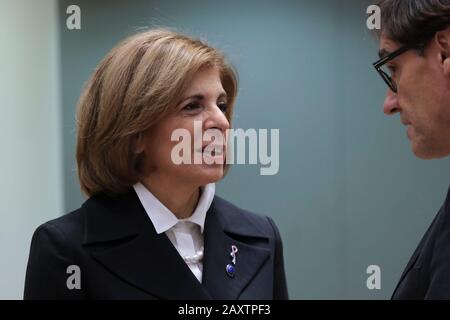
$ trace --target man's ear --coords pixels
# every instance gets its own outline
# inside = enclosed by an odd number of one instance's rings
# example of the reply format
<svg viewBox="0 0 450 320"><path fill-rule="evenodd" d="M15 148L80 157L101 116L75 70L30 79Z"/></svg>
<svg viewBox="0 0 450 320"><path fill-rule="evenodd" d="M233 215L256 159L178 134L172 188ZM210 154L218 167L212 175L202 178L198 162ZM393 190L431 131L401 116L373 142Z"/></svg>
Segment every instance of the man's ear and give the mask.
<svg viewBox="0 0 450 320"><path fill-rule="evenodd" d="M436 43L438 47L439 52L439 56L443 69L445 75L450 77L450 27L436 33L435 37Z"/></svg>
<svg viewBox="0 0 450 320"><path fill-rule="evenodd" d="M444 74L448 77L450 77L450 57L446 57L446 60L445 58L443 66L444 70Z"/></svg>

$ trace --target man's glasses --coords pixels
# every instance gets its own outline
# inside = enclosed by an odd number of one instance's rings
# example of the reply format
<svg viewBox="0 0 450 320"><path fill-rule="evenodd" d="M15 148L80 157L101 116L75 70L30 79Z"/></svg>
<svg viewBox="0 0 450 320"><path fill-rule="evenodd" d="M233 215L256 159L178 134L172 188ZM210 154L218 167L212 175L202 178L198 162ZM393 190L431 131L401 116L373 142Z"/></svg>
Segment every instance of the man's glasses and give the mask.
<svg viewBox="0 0 450 320"><path fill-rule="evenodd" d="M376 61L373 65L376 70L380 75L384 81L393 92L397 94L397 86L391 75L390 76L391 72L386 64L400 55L412 49L417 49L422 48L425 46L422 44L418 45L405 45Z"/></svg>

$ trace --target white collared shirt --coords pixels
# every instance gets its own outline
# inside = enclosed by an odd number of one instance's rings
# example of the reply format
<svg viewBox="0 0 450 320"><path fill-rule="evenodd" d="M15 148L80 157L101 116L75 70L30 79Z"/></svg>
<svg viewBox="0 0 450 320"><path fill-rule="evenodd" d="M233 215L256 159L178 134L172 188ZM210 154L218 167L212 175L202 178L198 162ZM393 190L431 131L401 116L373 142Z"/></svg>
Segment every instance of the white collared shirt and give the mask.
<svg viewBox="0 0 450 320"><path fill-rule="evenodd" d="M182 258L190 257L202 251L204 246L204 240L203 233L206 214L213 200L215 192L215 183L208 184L201 189L201 195L196 208L192 215L188 218L184 219L179 219L150 192L142 183L138 182L133 187L137 194L155 229L158 234L165 233L176 249ZM202 278L203 264L201 260L195 263L187 262L187 265L199 281L202 282Z"/></svg>

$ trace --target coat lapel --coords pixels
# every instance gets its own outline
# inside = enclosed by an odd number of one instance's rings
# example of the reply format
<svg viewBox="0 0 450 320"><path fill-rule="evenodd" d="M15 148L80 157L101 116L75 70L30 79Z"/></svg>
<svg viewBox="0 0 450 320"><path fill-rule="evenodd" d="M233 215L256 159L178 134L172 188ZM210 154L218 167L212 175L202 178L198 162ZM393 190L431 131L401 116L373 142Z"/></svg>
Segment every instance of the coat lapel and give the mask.
<svg viewBox="0 0 450 320"><path fill-rule="evenodd" d="M205 225L205 246L203 270L203 285L210 294L213 299L222 299L227 300L238 299L241 293L257 273L264 263L268 260L270 253L268 249L256 247L235 239L265 238L266 236L251 225L244 223L243 216L235 212L233 208L225 208L220 204L224 201L216 196L207 214ZM231 278L226 271L226 266L232 263L232 259L230 255L232 245L235 245L238 249L236 256L235 275Z"/></svg>
<svg viewBox="0 0 450 320"><path fill-rule="evenodd" d="M92 257L117 276L132 285L150 294L163 299L210 299L209 295L198 281L179 255L165 234L157 234L152 224L134 191L126 195L113 198L102 196L97 196L88 200L84 206L86 220L85 248L91 251Z"/></svg>
<svg viewBox="0 0 450 320"><path fill-rule="evenodd" d="M417 259L418 259L423 248L428 240L429 235L432 231L434 225L435 225L439 215L441 211L439 211L439 212L433 220L431 224L422 238L419 244L415 250L401 276L400 279L395 288L391 298L394 298L398 289L408 273L413 267L416 263Z"/></svg>

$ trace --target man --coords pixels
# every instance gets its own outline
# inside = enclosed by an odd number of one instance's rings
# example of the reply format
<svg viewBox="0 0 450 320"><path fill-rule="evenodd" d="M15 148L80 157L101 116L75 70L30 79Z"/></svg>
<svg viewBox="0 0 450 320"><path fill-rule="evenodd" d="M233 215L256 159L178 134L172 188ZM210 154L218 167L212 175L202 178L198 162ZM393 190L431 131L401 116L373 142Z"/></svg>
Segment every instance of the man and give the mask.
<svg viewBox="0 0 450 320"><path fill-rule="evenodd" d="M441 158L450 155L450 0L381 0L378 4L381 10L382 24L379 31L380 47L380 60L373 64L388 86L388 90L384 104L384 114L389 115L399 114L401 123L407 127L407 135L411 143L413 153L418 157L424 159ZM392 297L394 299L450 299L450 192L445 202L419 244L402 275Z"/></svg>

